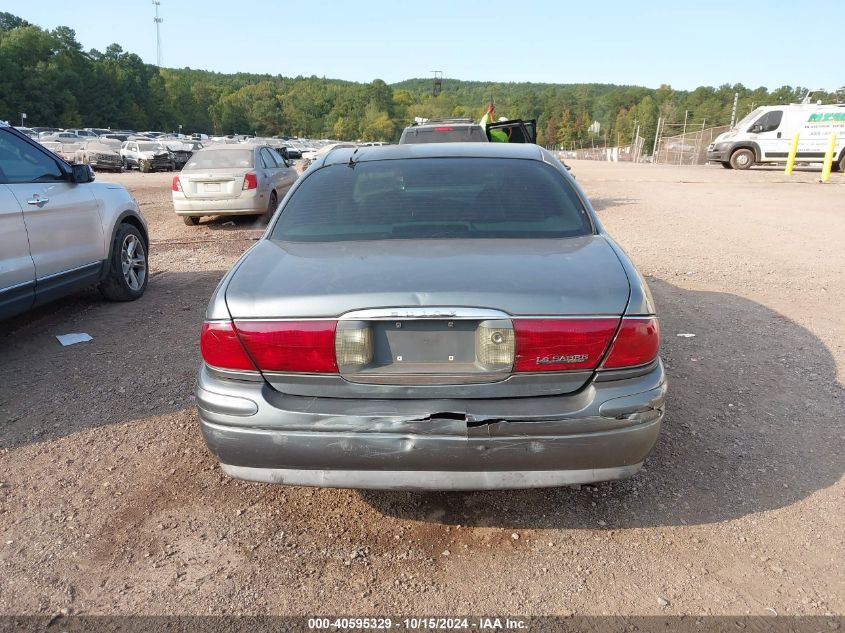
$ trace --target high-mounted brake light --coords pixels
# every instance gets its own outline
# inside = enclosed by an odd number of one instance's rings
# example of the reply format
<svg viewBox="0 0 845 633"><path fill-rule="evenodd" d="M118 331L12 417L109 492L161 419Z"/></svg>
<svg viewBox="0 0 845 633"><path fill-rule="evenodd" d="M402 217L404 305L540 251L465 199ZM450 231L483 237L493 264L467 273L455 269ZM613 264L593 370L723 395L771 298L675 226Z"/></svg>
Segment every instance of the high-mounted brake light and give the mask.
<svg viewBox="0 0 845 633"><path fill-rule="evenodd" d="M618 334L603 364L603 369L614 369L644 365L651 362L657 357L660 342L659 323L656 317L625 317L622 321Z"/></svg>
<svg viewBox="0 0 845 633"><path fill-rule="evenodd" d="M515 351L514 372L564 371L573 370L594 369L602 358L617 328L619 322L618 318L572 318L568 319L513 319L515 335Z"/></svg>
<svg viewBox="0 0 845 633"><path fill-rule="evenodd" d="M451 132L455 129L451 127L436 127L432 129L435 132L443 133L447 132Z"/></svg>
<svg viewBox="0 0 845 633"><path fill-rule="evenodd" d="M174 176L172 180L172 191L177 191L181 192L182 188L179 176Z"/></svg>
<svg viewBox="0 0 845 633"><path fill-rule="evenodd" d="M247 172L244 176L242 190L247 190L256 189L258 185L257 180L257 176L256 172Z"/></svg>
<svg viewBox="0 0 845 633"><path fill-rule="evenodd" d="M260 370L265 371L318 373L338 373L335 351L335 339L336 321L245 321L235 320L236 332Z"/></svg>
<svg viewBox="0 0 845 633"><path fill-rule="evenodd" d="M203 360L209 365L222 369L256 371L255 365L249 357L239 339L231 321L224 322L205 322L202 327L200 346Z"/></svg>

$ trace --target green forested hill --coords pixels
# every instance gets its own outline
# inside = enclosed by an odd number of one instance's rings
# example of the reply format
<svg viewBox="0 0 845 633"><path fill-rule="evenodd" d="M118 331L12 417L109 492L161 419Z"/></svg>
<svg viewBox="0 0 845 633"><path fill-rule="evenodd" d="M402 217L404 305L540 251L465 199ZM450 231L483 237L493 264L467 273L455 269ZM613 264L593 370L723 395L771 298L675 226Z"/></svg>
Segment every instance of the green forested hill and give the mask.
<svg viewBox="0 0 845 633"><path fill-rule="evenodd" d="M190 69L156 68L114 43L104 51L84 51L71 28L42 29L8 13L0 13L0 118L19 123L21 112L26 112L29 126L93 127L174 130L181 124L184 132L283 134L344 139L395 140L405 124L415 116L471 116L478 119L491 99L495 101L497 115L539 119L540 142L547 145L591 142L593 138L588 129L594 120L601 124L599 140L629 139L637 122L646 138L653 136L659 115L678 123L688 113L690 121L719 125L728 124L735 91L740 94L739 115L745 115L752 106L799 101L805 89L786 86L773 91L740 86L700 87L693 91L677 91L666 85L654 88L597 84L489 83L443 79L443 92L433 99L430 79L410 79L390 86L380 80L364 83L314 77L288 77L240 73L226 74ZM834 95L821 95L832 101Z"/></svg>

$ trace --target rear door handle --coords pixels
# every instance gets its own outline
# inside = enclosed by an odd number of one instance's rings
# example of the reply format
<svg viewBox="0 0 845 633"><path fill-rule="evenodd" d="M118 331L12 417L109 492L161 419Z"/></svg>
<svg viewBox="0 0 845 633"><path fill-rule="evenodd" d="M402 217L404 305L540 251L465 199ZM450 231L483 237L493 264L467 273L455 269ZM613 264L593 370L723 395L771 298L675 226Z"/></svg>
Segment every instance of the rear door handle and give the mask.
<svg viewBox="0 0 845 633"><path fill-rule="evenodd" d="M39 206L45 204L49 202L49 198L45 197L42 197L36 193L31 200L27 200L27 204L32 205Z"/></svg>

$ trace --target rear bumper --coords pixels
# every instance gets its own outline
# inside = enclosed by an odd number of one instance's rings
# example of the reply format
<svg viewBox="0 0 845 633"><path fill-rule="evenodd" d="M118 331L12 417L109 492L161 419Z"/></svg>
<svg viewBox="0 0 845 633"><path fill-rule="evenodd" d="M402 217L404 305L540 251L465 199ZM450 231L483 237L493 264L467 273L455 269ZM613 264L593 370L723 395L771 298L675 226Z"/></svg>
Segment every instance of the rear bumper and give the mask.
<svg viewBox="0 0 845 633"><path fill-rule="evenodd" d="M240 215L257 214L265 212L269 203L267 195L243 195L236 198L213 199L209 198L186 198L183 193L174 192L173 197L174 208L177 215L194 216L205 215Z"/></svg>
<svg viewBox="0 0 845 633"><path fill-rule="evenodd" d="M519 399L521 414L474 416L470 409L478 403L445 400L369 401L283 396L262 382L239 382L217 378L203 366L196 391L201 429L206 443L230 476L254 481L331 487L447 490L545 487L617 479L636 474L656 442L663 416L666 382L661 362L650 373L630 379L593 383L576 395Z"/></svg>
<svg viewBox="0 0 845 633"><path fill-rule="evenodd" d="M430 471L340 470L324 470L239 467L221 464L222 470L232 477L245 480L289 485L340 488L406 490L485 490L551 487L589 483L627 478L637 473L643 464L613 468L574 470L524 471Z"/></svg>

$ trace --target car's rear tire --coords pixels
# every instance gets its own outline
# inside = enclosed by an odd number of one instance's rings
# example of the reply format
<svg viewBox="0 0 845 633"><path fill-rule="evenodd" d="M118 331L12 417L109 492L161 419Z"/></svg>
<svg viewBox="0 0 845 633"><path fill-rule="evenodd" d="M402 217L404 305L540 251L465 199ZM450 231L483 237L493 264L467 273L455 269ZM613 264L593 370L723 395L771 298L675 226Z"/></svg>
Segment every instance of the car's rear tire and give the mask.
<svg viewBox="0 0 845 633"><path fill-rule="evenodd" d="M140 231L134 226L124 222L119 227L115 236L107 276L99 285L99 289L105 298L112 301L134 301L143 295L148 282L148 263L144 241Z"/></svg>
<svg viewBox="0 0 845 633"><path fill-rule="evenodd" d="M741 148L732 153L730 160L730 164L733 169L744 170L748 169L755 163L755 156L752 150L745 148Z"/></svg>
<svg viewBox="0 0 845 633"><path fill-rule="evenodd" d="M198 226L200 218L197 216L182 216L185 225L190 226Z"/></svg>
<svg viewBox="0 0 845 633"><path fill-rule="evenodd" d="M270 199L268 204L268 208L266 214L268 218L272 216L276 209L278 205L278 197L276 192L272 191L270 195Z"/></svg>
<svg viewBox="0 0 845 633"><path fill-rule="evenodd" d="M843 152L843 153L838 162L839 163L834 163L834 167L835 169L838 165L838 171L844 174L845 174L845 152Z"/></svg>
<svg viewBox="0 0 845 633"><path fill-rule="evenodd" d="M726 162L722 161L724 162L720 162L721 166L726 169L731 169L733 168L730 162Z"/></svg>

